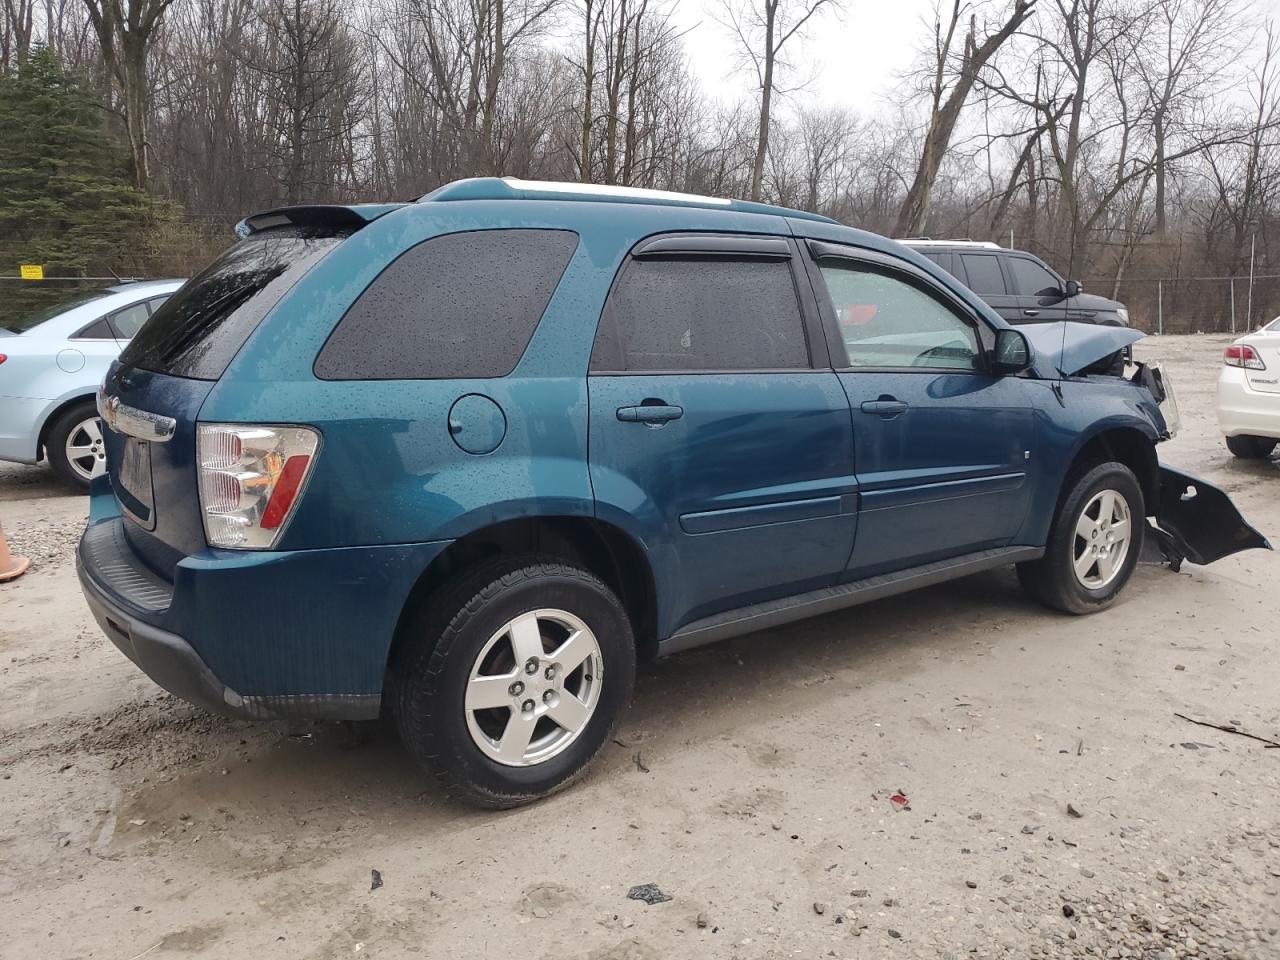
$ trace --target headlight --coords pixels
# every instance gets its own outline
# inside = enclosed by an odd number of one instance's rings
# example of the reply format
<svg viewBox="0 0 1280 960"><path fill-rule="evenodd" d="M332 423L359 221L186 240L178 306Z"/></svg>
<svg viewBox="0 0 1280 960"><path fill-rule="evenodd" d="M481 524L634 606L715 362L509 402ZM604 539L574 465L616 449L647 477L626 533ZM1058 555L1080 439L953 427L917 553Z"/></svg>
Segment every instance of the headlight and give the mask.
<svg viewBox="0 0 1280 960"><path fill-rule="evenodd" d="M1116 312L1124 326L1130 326L1129 311L1124 307L1119 307Z"/></svg>

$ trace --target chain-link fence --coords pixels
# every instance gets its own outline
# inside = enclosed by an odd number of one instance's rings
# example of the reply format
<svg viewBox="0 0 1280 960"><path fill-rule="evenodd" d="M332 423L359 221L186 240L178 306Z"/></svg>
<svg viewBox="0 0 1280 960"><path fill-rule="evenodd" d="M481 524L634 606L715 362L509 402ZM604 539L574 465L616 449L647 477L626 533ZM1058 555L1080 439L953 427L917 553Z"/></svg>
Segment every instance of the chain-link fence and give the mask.
<svg viewBox="0 0 1280 960"><path fill-rule="evenodd" d="M1117 300L1127 305L1132 326L1149 333L1244 333L1280 316L1280 275L1255 275L1251 281L1248 275L1233 277L1187 277L1172 279L1151 279L1093 280L1083 283L1088 292Z"/></svg>

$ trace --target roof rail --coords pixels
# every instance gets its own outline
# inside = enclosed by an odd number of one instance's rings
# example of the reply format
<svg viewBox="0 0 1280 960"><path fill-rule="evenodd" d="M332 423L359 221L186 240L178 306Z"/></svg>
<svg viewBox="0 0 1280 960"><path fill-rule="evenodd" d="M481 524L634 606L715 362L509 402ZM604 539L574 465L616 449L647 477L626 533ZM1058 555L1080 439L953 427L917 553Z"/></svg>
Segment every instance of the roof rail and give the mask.
<svg viewBox="0 0 1280 960"><path fill-rule="evenodd" d="M420 198L418 202L439 202L469 200L552 200L624 203L723 209L728 211L772 215L835 223L831 218L808 212L753 202L650 189L573 182L533 181L514 178L487 177L458 180L442 186Z"/></svg>
<svg viewBox="0 0 1280 960"><path fill-rule="evenodd" d="M946 239L936 239L925 237L918 238L903 238L897 242L912 246L965 246L989 249L1001 249L1000 244L990 241L976 241L968 238Z"/></svg>

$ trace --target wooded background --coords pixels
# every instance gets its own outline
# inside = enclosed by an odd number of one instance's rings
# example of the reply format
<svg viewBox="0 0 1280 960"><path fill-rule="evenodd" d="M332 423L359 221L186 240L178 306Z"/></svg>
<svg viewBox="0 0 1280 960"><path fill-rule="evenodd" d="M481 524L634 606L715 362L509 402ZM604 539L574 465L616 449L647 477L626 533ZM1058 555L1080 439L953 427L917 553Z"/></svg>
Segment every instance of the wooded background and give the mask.
<svg viewBox="0 0 1280 960"><path fill-rule="evenodd" d="M863 0L721 0L696 29L681 32L672 0L0 0L0 274L16 274L18 262L44 262L53 274L187 274L232 240L229 227L249 212L287 203L411 199L460 176L497 175L629 185L755 199L811 210L890 236L971 237L1029 249L1092 291L1127 301L1137 326L1173 330L1226 330L1242 328L1280 313L1277 211L1280 181L1280 36L1258 4L1236 0L943 0L932 23L908 18L882 42L913 45L916 65L890 85L897 93L853 108L837 105L805 61L806 40L834 18L857 21ZM701 32L715 30L734 44L741 96L727 101L702 91L691 63Z"/></svg>

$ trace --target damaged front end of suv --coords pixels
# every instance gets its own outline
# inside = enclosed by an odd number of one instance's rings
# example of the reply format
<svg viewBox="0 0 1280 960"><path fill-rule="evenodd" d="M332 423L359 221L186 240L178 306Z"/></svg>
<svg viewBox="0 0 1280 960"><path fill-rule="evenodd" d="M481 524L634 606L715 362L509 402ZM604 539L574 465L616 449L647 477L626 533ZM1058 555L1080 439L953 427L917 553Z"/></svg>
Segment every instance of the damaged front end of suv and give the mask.
<svg viewBox="0 0 1280 960"><path fill-rule="evenodd" d="M1126 398L1126 405L1149 423L1155 444L1174 437L1182 425L1172 381L1158 362L1144 363L1133 360L1131 346L1145 335L1134 329L1065 322L1022 328L1036 352L1035 373L1052 382L1060 403L1066 403L1062 383L1090 384L1102 389L1137 390L1137 396ZM1156 461L1158 493L1150 506L1149 524L1163 557L1176 572L1185 560L1202 565L1250 548L1272 549L1268 539L1246 521L1225 490L1202 479Z"/></svg>

